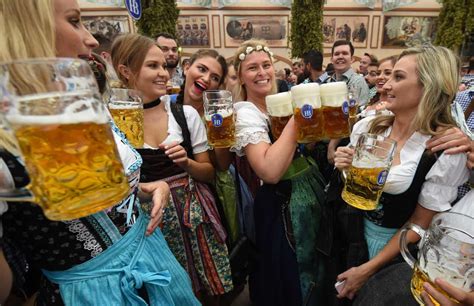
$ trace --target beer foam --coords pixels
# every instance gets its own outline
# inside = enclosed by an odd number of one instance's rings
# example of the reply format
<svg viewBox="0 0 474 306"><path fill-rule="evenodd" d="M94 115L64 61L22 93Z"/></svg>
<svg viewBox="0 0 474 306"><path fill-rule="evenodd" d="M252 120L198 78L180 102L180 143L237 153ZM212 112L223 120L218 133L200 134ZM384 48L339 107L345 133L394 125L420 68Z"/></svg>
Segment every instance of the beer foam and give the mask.
<svg viewBox="0 0 474 306"><path fill-rule="evenodd" d="M320 88L319 84L315 83L310 83L306 84L302 84L291 87L291 93L293 104L297 107L301 108L302 106L306 104L310 105L314 108L320 108L321 106L320 92Z"/></svg>
<svg viewBox="0 0 474 306"><path fill-rule="evenodd" d="M230 110L221 109L223 110L220 110L211 114L207 114L206 112L205 117L206 121L210 121L213 115L215 114L219 114L224 118L228 117L232 115L233 115L233 111L228 111Z"/></svg>
<svg viewBox="0 0 474 306"><path fill-rule="evenodd" d="M363 156L358 159L354 159L352 163L353 166L359 168L387 168L387 163L385 160L372 156Z"/></svg>
<svg viewBox="0 0 474 306"><path fill-rule="evenodd" d="M33 95L24 97L18 99L17 103L25 102L30 103L37 103L34 101L50 99L59 97L64 98L64 103L58 102L59 107L60 106L68 105L63 109L62 114L42 115L28 115L20 114L18 109L13 109L10 113L6 115L7 120L12 124L19 125L32 125L69 124L91 122L102 124L107 123L109 119L105 108L102 102L97 101L89 91L85 91L85 93L78 92L64 93L54 93ZM69 104L67 101L68 98L76 98L77 101Z"/></svg>
<svg viewBox="0 0 474 306"><path fill-rule="evenodd" d="M108 104L108 108L112 110L124 110L141 109L143 108L141 104L138 102L125 102L117 104L117 102L111 103L109 102Z"/></svg>
<svg viewBox="0 0 474 306"><path fill-rule="evenodd" d="M341 107L345 101L348 101L348 91L347 86L345 82L335 82L331 83L323 84L320 87L321 102L323 106L332 107Z"/></svg>
<svg viewBox="0 0 474 306"><path fill-rule="evenodd" d="M266 96L265 100L268 113L272 116L279 117L289 116L293 114L293 110L291 96L291 92L283 92L278 94L270 95Z"/></svg>

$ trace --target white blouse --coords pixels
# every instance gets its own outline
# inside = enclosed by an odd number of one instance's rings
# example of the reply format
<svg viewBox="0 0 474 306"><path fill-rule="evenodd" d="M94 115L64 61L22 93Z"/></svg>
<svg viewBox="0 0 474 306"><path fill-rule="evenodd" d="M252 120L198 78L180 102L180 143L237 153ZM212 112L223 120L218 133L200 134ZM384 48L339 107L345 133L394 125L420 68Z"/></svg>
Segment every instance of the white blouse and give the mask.
<svg viewBox="0 0 474 306"><path fill-rule="evenodd" d="M191 145L193 150L193 154L201 153L209 150L206 132L205 127L197 111L193 107L188 105L184 105L183 109L190 134L191 141ZM162 143L170 143L174 141L180 143L183 141L182 130L178 123L174 117L171 111L170 104L170 100L169 96L163 96L161 99L164 104L165 102L165 109L168 115L168 134L167 138ZM146 148L157 149L145 143L144 146Z"/></svg>
<svg viewBox="0 0 474 306"><path fill-rule="evenodd" d="M451 209L450 203L456 199L457 195L457 187L467 181L469 172L466 166L467 158L465 154L461 153L460 154L448 155L443 153L437 160L426 176L418 200L419 204L425 208L435 211L445 211ZM426 142L432 137L415 131L406 142L400 152L400 164L391 167L383 191L392 194L399 194L405 192L411 184L415 174L417 167L426 148ZM371 121L376 117L369 117L360 121L355 125L351 135L351 145L355 146L359 135L368 131ZM391 126L382 135L388 137L391 132Z"/></svg>
<svg viewBox="0 0 474 306"><path fill-rule="evenodd" d="M262 112L251 102L239 102L234 104L234 108L236 113L235 134L235 144L230 149L230 151L234 152L239 156L245 156L245 147L249 144L257 144L261 142L271 143L269 136L269 119L267 115Z"/></svg>

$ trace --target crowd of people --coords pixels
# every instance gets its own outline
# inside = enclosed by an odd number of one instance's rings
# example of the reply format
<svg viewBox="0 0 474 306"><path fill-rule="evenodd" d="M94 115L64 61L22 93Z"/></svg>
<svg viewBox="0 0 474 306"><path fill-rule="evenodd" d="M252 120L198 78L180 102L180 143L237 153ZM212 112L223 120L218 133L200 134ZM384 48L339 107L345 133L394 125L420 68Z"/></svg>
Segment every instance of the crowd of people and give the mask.
<svg viewBox="0 0 474 306"><path fill-rule="evenodd" d="M345 39L337 40L331 48L331 62L323 70L323 54L317 50L308 50L300 61L281 71L275 71L273 54L265 41L252 39L242 43L229 61L213 49L200 49L182 65L176 38L166 32L152 38L137 34L123 34L100 44L83 26L78 0L0 0L0 62L11 62L37 58L80 58L88 60L104 95L111 86L137 90L142 94L144 146L134 149L110 117L109 122L131 191L119 203L109 203L110 208L92 215L67 221L50 221L40 207L32 203L0 202L0 305L193 305L230 305L247 285L250 301L255 305L418 305L410 291L411 268L401 261L399 241L400 229L408 222L427 228L435 215L455 209L474 218L474 193L468 181L474 167L474 87L460 77L461 66L458 57L449 49L432 45L404 50L398 55L379 60L368 52L361 56L359 70L352 69L355 50L351 42ZM358 102L358 120L347 139L333 139L302 145L297 142L297 122L291 117L278 139L272 135L266 104L266 97L302 84L345 82L349 92ZM350 207L341 197L343 175L351 166L358 137L363 133L376 134L394 140L397 144L378 208L367 212ZM227 148L211 148L207 139L204 103L205 91L228 89L232 94L235 117L235 143ZM442 279L435 279L436 286L425 282L422 297L426 304L455 305L440 290L446 292L462 305L474 305L474 291L466 292L454 287ZM2 148L0 156L16 187L25 187L30 179L21 156ZM416 243L420 237L409 231L408 242Z"/></svg>

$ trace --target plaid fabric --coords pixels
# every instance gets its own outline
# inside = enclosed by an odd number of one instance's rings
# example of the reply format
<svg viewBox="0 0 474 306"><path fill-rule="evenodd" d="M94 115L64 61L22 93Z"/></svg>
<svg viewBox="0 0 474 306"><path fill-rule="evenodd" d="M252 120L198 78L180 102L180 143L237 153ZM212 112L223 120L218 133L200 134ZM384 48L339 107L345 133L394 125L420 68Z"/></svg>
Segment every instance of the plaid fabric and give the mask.
<svg viewBox="0 0 474 306"><path fill-rule="evenodd" d="M473 95L474 95L474 89L469 89L458 93L455 99L455 103L456 101L461 107L463 111L465 111L469 105ZM464 184L458 188L458 199L460 199L471 190L470 189L469 183L466 183ZM467 118L466 122L470 130L474 132L474 112L470 114L471 115Z"/></svg>
<svg viewBox="0 0 474 306"><path fill-rule="evenodd" d="M454 101L460 104L464 112L466 110L470 103L471 99L474 94L474 89L466 90L458 93ZM471 131L474 131L474 111L467 119L466 121Z"/></svg>

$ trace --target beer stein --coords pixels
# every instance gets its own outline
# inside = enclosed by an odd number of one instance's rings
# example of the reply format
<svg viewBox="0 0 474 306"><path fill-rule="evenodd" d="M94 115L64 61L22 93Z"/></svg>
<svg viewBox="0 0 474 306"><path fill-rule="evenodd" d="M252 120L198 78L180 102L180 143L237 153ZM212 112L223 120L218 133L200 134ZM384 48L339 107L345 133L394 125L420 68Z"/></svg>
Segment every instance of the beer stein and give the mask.
<svg viewBox="0 0 474 306"><path fill-rule="evenodd" d="M291 88L291 92L294 110L294 118L297 129L297 139L298 143L307 143L319 141L324 138L323 123L323 118L321 110L320 87L317 83L309 83L307 84L300 84Z"/></svg>
<svg viewBox="0 0 474 306"><path fill-rule="evenodd" d="M265 97L267 111L270 118L270 122L271 130L274 140L277 140L280 136L284 128L289 120L293 115L293 111L291 97L291 92L283 92L273 95L269 95Z"/></svg>
<svg viewBox="0 0 474 306"><path fill-rule="evenodd" d="M415 224L407 224L402 228L399 241L401 253L406 262L414 269L411 281L411 290L413 295L420 305L424 305L421 296L423 290L423 283L428 282L439 291L454 301L456 301L434 283L436 278L441 278L453 286L468 292L474 290L474 218L463 214L451 212L437 214L433 219L428 230L424 230L419 226ZM406 235L408 230L412 230L421 237L419 245L418 260L415 260L408 250ZM434 301L434 305L440 305Z"/></svg>
<svg viewBox="0 0 474 306"><path fill-rule="evenodd" d="M231 146L235 143L235 123L233 107L232 96L230 92L225 90L211 90L204 92L204 109L208 140L210 145L217 148L227 148Z"/></svg>
<svg viewBox="0 0 474 306"><path fill-rule="evenodd" d="M352 109L355 109L355 99L348 100L348 90L345 82L334 82L332 83L322 84L320 87L322 110L324 121L324 133L327 138L334 139L348 137L350 134L349 122L350 102L352 101L353 105Z"/></svg>
<svg viewBox="0 0 474 306"><path fill-rule="evenodd" d="M108 107L114 121L118 128L125 134L131 145L137 148L142 148L144 143L144 132L143 128L144 116L143 104L141 98L140 93L137 91L129 89L113 88L108 89L108 97L106 98Z"/></svg>
<svg viewBox="0 0 474 306"><path fill-rule="evenodd" d="M37 203L43 209L46 216L53 220L67 220L79 218L97 212L121 201L129 192L129 187L109 123L110 118L106 108L101 99L93 73L87 63L80 59L31 59L0 64L0 99L8 128L3 127L2 132L11 132L17 142L19 153L25 165L31 182L26 188L14 189L5 185L0 188L0 200L13 201L29 201ZM3 142L1 147L8 149Z"/></svg>
<svg viewBox="0 0 474 306"><path fill-rule="evenodd" d="M181 86L172 80L169 80L167 83L167 94L171 95L174 94L179 94L179 93L181 90Z"/></svg>
<svg viewBox="0 0 474 306"><path fill-rule="evenodd" d="M375 210L382 192L392 161L396 146L396 142L392 140L379 135L365 133L360 135L355 148L355 152L351 166L347 172L346 180L343 191L341 195L343 200L348 204L362 210Z"/></svg>

